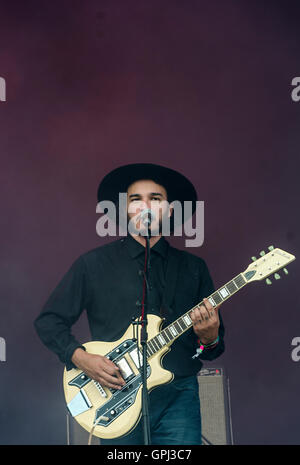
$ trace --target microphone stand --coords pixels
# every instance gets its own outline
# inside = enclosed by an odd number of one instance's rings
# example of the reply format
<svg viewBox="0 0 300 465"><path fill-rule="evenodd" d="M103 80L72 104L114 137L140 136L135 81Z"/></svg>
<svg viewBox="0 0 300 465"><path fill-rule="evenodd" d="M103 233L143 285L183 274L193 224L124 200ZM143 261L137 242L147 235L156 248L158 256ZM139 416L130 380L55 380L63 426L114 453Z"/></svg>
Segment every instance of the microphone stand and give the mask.
<svg viewBox="0 0 300 465"><path fill-rule="evenodd" d="M146 256L145 258L146 264L144 274L145 283L144 312L144 317L142 321L141 334L142 356L143 363L142 364L142 371L141 373L143 385L142 392L142 416L143 420L144 442L145 445L151 445L150 431L149 410L149 396L147 386L147 342L148 338L147 327L147 317L148 297L149 289L148 282L150 262L150 225L148 225L147 235L145 237L146 243L145 252Z"/></svg>

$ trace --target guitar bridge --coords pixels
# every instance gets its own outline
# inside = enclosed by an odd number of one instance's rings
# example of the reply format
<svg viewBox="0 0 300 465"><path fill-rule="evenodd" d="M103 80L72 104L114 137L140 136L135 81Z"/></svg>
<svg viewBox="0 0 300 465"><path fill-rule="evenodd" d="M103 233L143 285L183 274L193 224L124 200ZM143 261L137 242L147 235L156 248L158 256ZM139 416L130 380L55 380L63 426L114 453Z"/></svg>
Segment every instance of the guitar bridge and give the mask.
<svg viewBox="0 0 300 465"><path fill-rule="evenodd" d="M104 389L100 383L94 380L93 381L94 385L96 386L101 396L101 397L106 398L107 396L107 395Z"/></svg>

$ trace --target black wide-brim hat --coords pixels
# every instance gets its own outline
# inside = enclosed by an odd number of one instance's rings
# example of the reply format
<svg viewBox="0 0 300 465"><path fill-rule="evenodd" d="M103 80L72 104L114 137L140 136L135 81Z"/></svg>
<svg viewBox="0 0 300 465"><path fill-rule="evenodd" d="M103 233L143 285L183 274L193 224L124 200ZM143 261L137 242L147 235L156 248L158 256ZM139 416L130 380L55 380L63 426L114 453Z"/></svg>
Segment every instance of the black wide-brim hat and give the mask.
<svg viewBox="0 0 300 465"><path fill-rule="evenodd" d="M126 193L129 186L136 181L141 180L152 180L166 189L169 203L175 200L181 202L182 206L184 201L188 201L192 202L192 207L191 212L194 213L196 208L197 194L193 185L184 175L177 171L160 165L147 163L135 163L121 166L113 170L104 177L99 186L97 194L98 202L106 200L111 201L117 205L119 198L119 193Z"/></svg>

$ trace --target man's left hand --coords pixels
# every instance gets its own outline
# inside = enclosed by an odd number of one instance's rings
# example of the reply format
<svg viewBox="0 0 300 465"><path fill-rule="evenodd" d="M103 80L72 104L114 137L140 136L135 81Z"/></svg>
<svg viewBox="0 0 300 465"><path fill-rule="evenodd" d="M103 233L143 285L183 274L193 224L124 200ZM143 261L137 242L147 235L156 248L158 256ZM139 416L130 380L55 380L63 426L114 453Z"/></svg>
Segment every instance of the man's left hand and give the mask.
<svg viewBox="0 0 300 465"><path fill-rule="evenodd" d="M207 298L204 298L203 301L204 305L197 307L189 314L193 322L193 328L200 341L205 345L210 343L217 339L220 323L219 317L218 313L220 306L213 307Z"/></svg>

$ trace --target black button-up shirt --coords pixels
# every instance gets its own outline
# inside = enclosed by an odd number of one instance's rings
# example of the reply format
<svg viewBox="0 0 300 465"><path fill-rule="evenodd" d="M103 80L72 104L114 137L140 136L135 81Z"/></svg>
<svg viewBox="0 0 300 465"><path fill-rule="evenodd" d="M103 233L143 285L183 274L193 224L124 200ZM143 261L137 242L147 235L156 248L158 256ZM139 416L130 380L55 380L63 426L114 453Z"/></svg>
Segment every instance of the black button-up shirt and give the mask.
<svg viewBox="0 0 300 465"><path fill-rule="evenodd" d="M83 345L71 334L71 327L78 319L82 312L86 309L91 335L91 340L112 341L120 339L134 318L140 317L143 294L143 275L145 255L145 248L131 236L128 236L92 250L82 255L76 260L52 293L35 322L35 327L41 339L48 348L57 354L68 369L73 368L71 358L75 349ZM163 237L151 248L149 279L148 312L165 318L162 329L215 291L208 269L204 260L190 253L173 248ZM197 337L191 327L172 344L171 349L164 357L162 363L164 368L173 372L176 377L195 375L202 367L201 359L213 360L224 352L224 325L220 315L219 344L214 349L205 349L198 359L192 359L198 346ZM165 289L167 274L173 285L173 296L169 295L169 288ZM168 259L171 254L176 265L167 271Z"/></svg>

